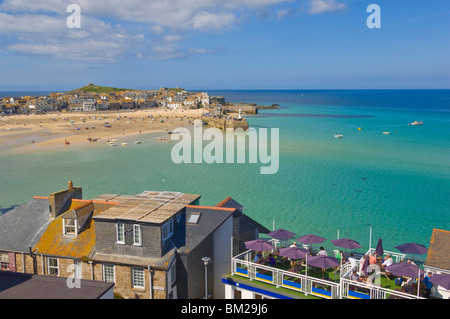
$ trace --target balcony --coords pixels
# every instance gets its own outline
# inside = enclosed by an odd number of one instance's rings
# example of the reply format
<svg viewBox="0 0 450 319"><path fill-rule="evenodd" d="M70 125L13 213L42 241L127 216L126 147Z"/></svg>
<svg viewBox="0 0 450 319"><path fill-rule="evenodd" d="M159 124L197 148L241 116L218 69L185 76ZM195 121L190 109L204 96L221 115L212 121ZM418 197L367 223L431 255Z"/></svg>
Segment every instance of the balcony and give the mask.
<svg viewBox="0 0 450 319"><path fill-rule="evenodd" d="M353 299L425 299L418 294L412 289L408 292L402 291L401 287L396 285L394 276L389 277L378 270L373 271L370 275L372 283L359 282L351 279L352 269L349 261L333 269L327 269L323 272L319 269L308 266L304 262L291 268L290 261L278 258L274 267L253 262L254 251L248 250L232 258L232 267L231 272L224 283L236 281L249 286L257 287L261 291L266 291L270 294L288 298L311 298L340 299L344 298ZM405 259L405 255L392 252L385 252L390 253L395 263Z"/></svg>

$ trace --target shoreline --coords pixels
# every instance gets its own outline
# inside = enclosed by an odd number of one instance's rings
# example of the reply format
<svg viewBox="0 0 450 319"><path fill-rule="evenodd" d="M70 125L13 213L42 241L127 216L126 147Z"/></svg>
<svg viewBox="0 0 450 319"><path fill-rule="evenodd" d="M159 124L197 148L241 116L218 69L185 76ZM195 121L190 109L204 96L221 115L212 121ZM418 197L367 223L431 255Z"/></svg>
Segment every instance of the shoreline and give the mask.
<svg viewBox="0 0 450 319"><path fill-rule="evenodd" d="M0 118L0 151L20 148L27 149L31 146L43 147L60 145L65 146L66 141L73 145L96 143L104 143L108 140L150 133L167 132L177 128L191 125L195 119L200 119L204 109L175 110L156 108L133 111L80 112L66 113L61 112L55 113L24 115L14 115ZM97 142L89 142L88 138L98 138Z"/></svg>

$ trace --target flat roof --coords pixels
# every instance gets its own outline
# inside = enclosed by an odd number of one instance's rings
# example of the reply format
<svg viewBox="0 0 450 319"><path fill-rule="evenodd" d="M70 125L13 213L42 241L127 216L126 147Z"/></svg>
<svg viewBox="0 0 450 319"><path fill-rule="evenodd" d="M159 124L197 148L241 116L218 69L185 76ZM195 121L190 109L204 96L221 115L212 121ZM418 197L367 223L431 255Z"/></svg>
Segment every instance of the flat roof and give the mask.
<svg viewBox="0 0 450 319"><path fill-rule="evenodd" d="M81 279L79 288L69 288L67 285L67 278L61 277L37 275L10 272L6 271L0 271L0 299L97 299L102 297L113 288L114 284L106 282Z"/></svg>
<svg viewBox="0 0 450 319"><path fill-rule="evenodd" d="M192 203L201 197L200 195L166 191L146 191L136 195L104 194L92 200L97 201L113 202L118 204L105 210L95 217L95 219L115 219L139 221L159 224L164 222L176 214L186 206Z"/></svg>

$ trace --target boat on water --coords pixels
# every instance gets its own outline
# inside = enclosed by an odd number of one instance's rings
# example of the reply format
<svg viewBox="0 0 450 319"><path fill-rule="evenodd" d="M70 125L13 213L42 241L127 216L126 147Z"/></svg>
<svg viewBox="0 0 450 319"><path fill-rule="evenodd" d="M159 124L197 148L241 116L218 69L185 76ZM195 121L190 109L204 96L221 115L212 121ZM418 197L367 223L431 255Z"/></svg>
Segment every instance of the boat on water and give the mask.
<svg viewBox="0 0 450 319"><path fill-rule="evenodd" d="M133 142L136 144L140 144L142 142L138 141Z"/></svg>
<svg viewBox="0 0 450 319"><path fill-rule="evenodd" d="M118 142L118 139L112 139L109 141L114 142Z"/></svg>
<svg viewBox="0 0 450 319"><path fill-rule="evenodd" d="M417 125L423 125L423 122L422 121L418 122L419 121L414 121L414 122L407 124L410 125L414 126Z"/></svg>
<svg viewBox="0 0 450 319"><path fill-rule="evenodd" d="M335 134L334 137L337 138L343 138L343 135L339 134Z"/></svg>
<svg viewBox="0 0 450 319"><path fill-rule="evenodd" d="M121 143L122 146L125 146L129 143L124 142Z"/></svg>
<svg viewBox="0 0 450 319"><path fill-rule="evenodd" d="M166 141L164 142L168 142L170 141L164 138L157 138L157 140Z"/></svg>
<svg viewBox="0 0 450 319"><path fill-rule="evenodd" d="M386 135L390 134L390 132L381 132Z"/></svg>

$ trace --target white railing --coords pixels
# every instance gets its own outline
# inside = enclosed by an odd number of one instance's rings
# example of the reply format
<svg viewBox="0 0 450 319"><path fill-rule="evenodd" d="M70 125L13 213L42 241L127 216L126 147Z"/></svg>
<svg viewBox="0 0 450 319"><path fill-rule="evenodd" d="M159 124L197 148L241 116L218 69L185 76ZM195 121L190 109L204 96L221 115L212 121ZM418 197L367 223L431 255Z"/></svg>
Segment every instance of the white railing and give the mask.
<svg viewBox="0 0 450 319"><path fill-rule="evenodd" d="M338 282L334 282L313 277L269 266L254 263L251 258L252 249L235 256L232 260L232 275L236 275L245 277L252 281L254 280L273 285L277 288L281 287L308 295L314 295L322 298L333 299L341 298L364 299L383 299L390 298L413 299L425 299L415 294L411 294L385 288L378 285L364 283L355 281L350 279L352 268L351 264L347 262L341 265L338 270L340 273ZM391 253L393 259L401 258L403 254Z"/></svg>
<svg viewBox="0 0 450 319"><path fill-rule="evenodd" d="M259 264L250 261L249 262L252 250L249 250L233 258L232 268L232 275L237 275L245 277L252 281L255 280L271 284L278 288L281 287L306 294L307 295L311 294L323 298L334 299L339 298L339 283L321 279L293 272Z"/></svg>

